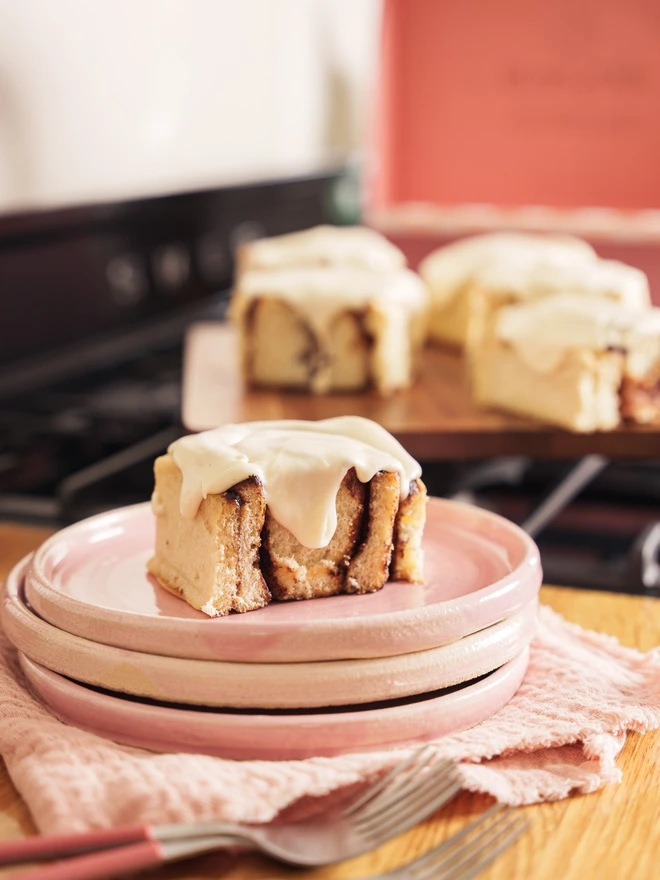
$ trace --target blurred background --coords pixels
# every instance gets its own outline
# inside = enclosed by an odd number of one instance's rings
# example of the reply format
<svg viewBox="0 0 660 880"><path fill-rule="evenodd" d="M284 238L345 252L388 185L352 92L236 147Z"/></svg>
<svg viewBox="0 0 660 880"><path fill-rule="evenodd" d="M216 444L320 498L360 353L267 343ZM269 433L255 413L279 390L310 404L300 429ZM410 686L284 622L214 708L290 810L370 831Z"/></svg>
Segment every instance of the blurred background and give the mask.
<svg viewBox="0 0 660 880"><path fill-rule="evenodd" d="M380 4L374 0L246 0L237 4L226 0L147 0L143 3L65 0L56 7L44 0L0 5L0 108L0 208L4 213L155 196L255 180L317 172L328 161L349 159L363 145L379 42Z"/></svg>
<svg viewBox="0 0 660 880"><path fill-rule="evenodd" d="M223 319L232 279L234 248L247 239L306 228L321 222L373 224L403 248L412 266L437 245L471 233L505 228L572 232L590 240L602 256L620 258L647 271L655 303L660 301L660 7L652 0L497 0L161 0L58 0L0 2L0 293L0 518L59 525L111 507L149 498L152 462L180 432L182 351L187 326L202 318ZM548 578L583 586L653 592L641 561L657 531L660 467L654 459L603 466L576 502L555 517L541 535ZM435 494L465 497L520 520L573 470L576 462L515 459L433 462L425 471Z"/></svg>

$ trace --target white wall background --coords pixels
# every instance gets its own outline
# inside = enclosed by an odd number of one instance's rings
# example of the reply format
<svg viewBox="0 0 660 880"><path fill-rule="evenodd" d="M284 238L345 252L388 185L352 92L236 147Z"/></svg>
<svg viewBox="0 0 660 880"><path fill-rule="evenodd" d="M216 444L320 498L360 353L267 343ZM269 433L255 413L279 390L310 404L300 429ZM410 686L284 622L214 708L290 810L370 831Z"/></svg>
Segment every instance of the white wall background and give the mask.
<svg viewBox="0 0 660 880"><path fill-rule="evenodd" d="M353 153L361 145L368 120L379 34L380 0L0 0L0 212L168 192L272 175L302 172Z"/></svg>

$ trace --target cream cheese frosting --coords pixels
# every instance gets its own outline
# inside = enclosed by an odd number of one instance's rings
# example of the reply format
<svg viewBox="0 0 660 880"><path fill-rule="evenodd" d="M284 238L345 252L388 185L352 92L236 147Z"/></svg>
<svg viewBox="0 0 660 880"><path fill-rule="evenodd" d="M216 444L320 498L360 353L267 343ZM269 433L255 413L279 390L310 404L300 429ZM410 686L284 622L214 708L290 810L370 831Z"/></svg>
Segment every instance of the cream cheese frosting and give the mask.
<svg viewBox="0 0 660 880"><path fill-rule="evenodd" d="M513 254L509 260L495 260L481 267L473 276L474 283L481 286L514 294L519 299L537 298L554 294L576 294L615 300L632 309L647 308L650 304L649 284L645 273L636 268L617 261L597 259L587 260L566 260L560 261L545 254Z"/></svg>
<svg viewBox="0 0 660 880"><path fill-rule="evenodd" d="M557 368L567 351L571 349L588 349L598 351L621 349L627 353L626 369L629 375L640 378L660 359L660 308L650 308L642 311L629 308L610 300L565 293L503 307L496 318L495 333L500 340L513 346L520 358L530 367L541 372L550 372Z"/></svg>
<svg viewBox="0 0 660 880"><path fill-rule="evenodd" d="M269 269L298 266L346 266L366 268L377 271L397 270L406 266L406 259L402 252L377 231L364 227L339 227L322 225L304 231L261 239L250 243L246 248L245 269Z"/></svg>
<svg viewBox="0 0 660 880"><path fill-rule="evenodd" d="M421 476L421 467L386 429L370 420L353 415L317 421L279 420L232 424L176 440L168 450L182 474L180 509L183 517L194 518L203 499L210 495L224 492L251 476L258 477L263 486L267 503L274 518L291 532L302 545L311 548L327 547L337 527L336 498L341 482L349 469L354 467L361 482L368 482L381 470L399 473L402 498L407 496L411 482Z"/></svg>
<svg viewBox="0 0 660 880"><path fill-rule="evenodd" d="M491 265L505 265L514 260L528 261L543 258L550 264L579 263L596 260L595 253L589 244L571 236L527 234L502 232L467 237L440 248L424 259L420 265L419 272L431 290L433 303L438 306L447 305L474 276L480 270Z"/></svg>
<svg viewBox="0 0 660 880"><path fill-rule="evenodd" d="M252 300L268 297L285 301L302 313L317 332L323 333L329 322L339 313L347 309L370 307L395 317L412 312L420 312L426 308L428 295L424 282L413 272L404 268L394 272L378 272L362 269L329 267L250 271L241 276L232 308L235 312L246 308Z"/></svg>

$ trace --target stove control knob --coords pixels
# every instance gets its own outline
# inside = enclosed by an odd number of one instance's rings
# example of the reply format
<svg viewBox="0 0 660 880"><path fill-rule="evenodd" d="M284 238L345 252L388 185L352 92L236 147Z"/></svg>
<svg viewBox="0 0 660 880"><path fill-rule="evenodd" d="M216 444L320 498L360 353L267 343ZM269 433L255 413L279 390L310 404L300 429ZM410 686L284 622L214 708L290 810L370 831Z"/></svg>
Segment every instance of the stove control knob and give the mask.
<svg viewBox="0 0 660 880"><path fill-rule="evenodd" d="M129 307L137 305L145 298L148 292L148 282L145 262L142 256L136 253L127 253L115 257L109 261L106 267L105 274L115 303L122 307Z"/></svg>
<svg viewBox="0 0 660 880"><path fill-rule="evenodd" d="M173 242L156 249L153 254L152 265L153 277L159 291L166 295L174 295L188 283L190 275L190 254L186 245L180 242Z"/></svg>

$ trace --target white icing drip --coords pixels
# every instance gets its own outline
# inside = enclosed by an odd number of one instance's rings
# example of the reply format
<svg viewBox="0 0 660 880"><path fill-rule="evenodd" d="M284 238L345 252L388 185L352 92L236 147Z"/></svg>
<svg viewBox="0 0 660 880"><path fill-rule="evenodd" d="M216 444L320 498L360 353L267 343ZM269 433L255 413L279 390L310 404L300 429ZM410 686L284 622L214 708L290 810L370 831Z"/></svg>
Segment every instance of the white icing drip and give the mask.
<svg viewBox="0 0 660 880"><path fill-rule="evenodd" d="M259 477L263 485L267 503L274 518L289 530L300 543L309 548L327 547L337 527L336 498L341 483L348 470L354 467L361 482L368 482L381 470L399 473L402 498L407 496L411 482L421 475L421 467L386 430L376 423L360 417L347 416L314 422L291 420L253 422L229 425L195 435L186 436L172 443L168 449L183 476L180 506L182 516L193 519L203 499L209 495L223 492L251 476Z"/></svg>
<svg viewBox="0 0 660 880"><path fill-rule="evenodd" d="M614 300L632 309L646 308L651 304L647 277L641 270L617 261L594 259L587 261L566 260L562 261L542 255L519 255L514 258L493 261L481 267L473 276L474 283L485 287L510 293L521 299L537 298L557 294L570 294Z"/></svg>
<svg viewBox="0 0 660 880"><path fill-rule="evenodd" d="M505 268L510 263L544 260L549 265L561 265L565 263L583 263L597 260L595 253L587 243L571 236L522 234L502 232L467 237L440 248L423 260L419 268L420 273L429 286L434 304L441 306L448 304L475 275L485 267L502 264Z"/></svg>
<svg viewBox="0 0 660 880"><path fill-rule="evenodd" d="M335 227L325 225L294 233L262 239L251 243L246 249L245 269L272 269L288 267L335 266L360 267L378 271L396 270L405 267L406 260L402 252L376 231L363 227Z"/></svg>
<svg viewBox="0 0 660 880"><path fill-rule="evenodd" d="M641 311L631 309L609 300L570 294L557 294L525 303L519 303L502 308L498 313L495 332L498 338L514 347L519 357L531 368L539 372L552 372L558 367L567 351L574 349L587 349L602 351L611 348L621 349L628 353L627 373L640 377L651 367L660 354L660 308L651 308Z"/></svg>
<svg viewBox="0 0 660 880"><path fill-rule="evenodd" d="M404 269L393 272L377 272L361 269L333 268L301 268L266 271L251 271L241 275L233 308L234 312L245 309L252 300L264 297L275 298L285 301L305 316L308 322L318 333L323 334L328 325L337 314L351 308L364 308L369 306L396 319L407 313L418 312L426 309L428 293L421 279L412 271Z"/></svg>

